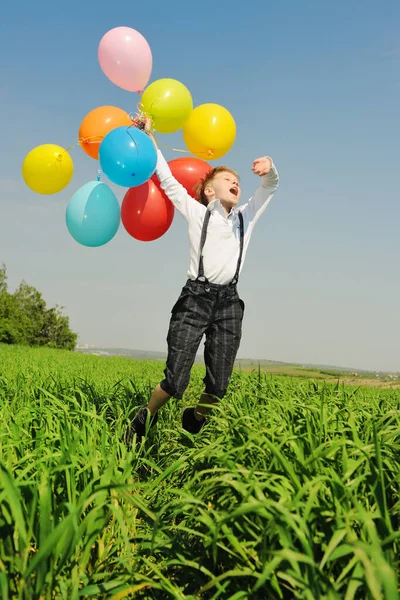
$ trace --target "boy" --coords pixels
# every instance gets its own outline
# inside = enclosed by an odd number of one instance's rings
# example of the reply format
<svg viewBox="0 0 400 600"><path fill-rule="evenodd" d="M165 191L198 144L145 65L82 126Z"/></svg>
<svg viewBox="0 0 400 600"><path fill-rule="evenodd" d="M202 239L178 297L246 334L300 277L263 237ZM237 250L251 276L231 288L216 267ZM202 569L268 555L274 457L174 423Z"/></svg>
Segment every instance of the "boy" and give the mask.
<svg viewBox="0 0 400 600"><path fill-rule="evenodd" d="M180 400L190 380L190 373L202 336L206 337L204 355L206 369L205 388L196 407L186 408L182 414L182 427L190 433L198 433L204 424L212 405L224 396L230 379L241 338L244 303L239 297L236 286L255 223L267 207L279 183L279 177L271 158L264 157L254 160L252 172L261 177L260 186L248 203L238 208L241 192L238 175L235 171L223 166L212 169L200 183L197 190L198 201L194 200L174 178L166 161L156 144L147 124L146 128L156 145L158 157L156 171L161 187L177 209L189 223L190 263L187 282L172 310L167 338L168 354L164 373L165 377L155 388L147 406L141 407L126 430L125 441L130 445L135 433L138 441L145 435L149 426L155 425L158 419L158 411L172 396Z"/></svg>

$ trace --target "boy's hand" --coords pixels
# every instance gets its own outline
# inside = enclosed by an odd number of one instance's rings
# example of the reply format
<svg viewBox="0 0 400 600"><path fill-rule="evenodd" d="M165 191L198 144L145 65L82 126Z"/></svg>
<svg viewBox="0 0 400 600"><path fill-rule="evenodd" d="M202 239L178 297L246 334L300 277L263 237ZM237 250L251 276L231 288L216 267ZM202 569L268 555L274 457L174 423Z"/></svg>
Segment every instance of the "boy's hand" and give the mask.
<svg viewBox="0 0 400 600"><path fill-rule="evenodd" d="M157 149L157 146L154 135L152 131L152 119L150 118L145 118L144 121L137 117L137 118L133 119L133 125L146 132L152 140Z"/></svg>
<svg viewBox="0 0 400 600"><path fill-rule="evenodd" d="M262 158L255 159L253 162L252 171L257 175L261 176L265 175L271 170L272 166L272 159L269 157L260 157Z"/></svg>

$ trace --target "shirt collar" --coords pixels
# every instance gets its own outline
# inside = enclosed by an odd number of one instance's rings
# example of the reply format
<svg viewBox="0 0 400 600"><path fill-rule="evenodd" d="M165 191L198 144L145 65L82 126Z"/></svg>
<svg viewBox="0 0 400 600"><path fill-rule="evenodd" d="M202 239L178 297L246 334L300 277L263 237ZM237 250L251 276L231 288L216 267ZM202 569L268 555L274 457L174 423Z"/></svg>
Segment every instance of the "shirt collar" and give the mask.
<svg viewBox="0 0 400 600"><path fill-rule="evenodd" d="M221 213L221 214L227 218L230 216L234 216L239 212L239 208L236 206L231 208L230 213L226 214L225 210L221 203L219 199L215 199L208 204L208 208L210 212L214 212L216 210Z"/></svg>

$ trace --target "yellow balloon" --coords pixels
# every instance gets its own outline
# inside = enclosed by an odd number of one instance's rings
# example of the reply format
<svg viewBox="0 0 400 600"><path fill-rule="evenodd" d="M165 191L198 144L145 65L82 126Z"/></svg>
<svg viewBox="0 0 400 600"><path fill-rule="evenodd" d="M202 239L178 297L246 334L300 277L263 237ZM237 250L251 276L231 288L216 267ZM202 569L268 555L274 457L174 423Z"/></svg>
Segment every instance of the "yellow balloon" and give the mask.
<svg viewBox="0 0 400 600"><path fill-rule="evenodd" d="M185 123L188 119L193 109L193 104L192 97L188 89L180 82L173 79L166 78L155 81L146 88L141 98L142 110L148 116L152 118L155 131L162 133L170 133L175 132L182 128Z"/></svg>
<svg viewBox="0 0 400 600"><path fill-rule="evenodd" d="M183 136L185 144L191 153L204 160L214 160L220 158L229 151L235 141L236 133L236 125L232 116L228 110L219 105L210 103L200 105L193 110L183 129Z"/></svg>
<svg viewBox="0 0 400 600"><path fill-rule="evenodd" d="M54 144L45 144L36 147L29 152L23 161L22 170L22 175L25 182L29 188L38 193L43 194L53 194L59 192L67 186L72 177L74 168L72 159L67 151L63 148Z"/></svg>

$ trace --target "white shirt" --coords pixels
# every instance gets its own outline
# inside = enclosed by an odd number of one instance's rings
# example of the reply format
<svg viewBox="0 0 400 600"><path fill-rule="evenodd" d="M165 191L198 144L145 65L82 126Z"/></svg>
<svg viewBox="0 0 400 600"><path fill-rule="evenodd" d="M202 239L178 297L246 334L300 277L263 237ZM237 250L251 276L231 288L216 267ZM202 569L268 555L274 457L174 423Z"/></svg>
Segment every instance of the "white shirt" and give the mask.
<svg viewBox="0 0 400 600"><path fill-rule="evenodd" d="M255 224L268 205L279 183L279 176L274 164L267 175L261 176L261 183L253 196L246 204L232 208L228 215L218 199L213 200L206 207L190 196L182 185L174 178L168 165L159 148L156 171L161 187L176 208L187 221L189 226L190 260L188 278L193 280L197 278L199 266L201 233L206 210L210 210L211 214L207 230L207 236L203 251L203 258L204 274L210 283L221 284L229 284L235 276L239 256L240 244L240 226L238 212L242 212L244 225L244 236L243 251L240 272L242 269L248 246Z"/></svg>

